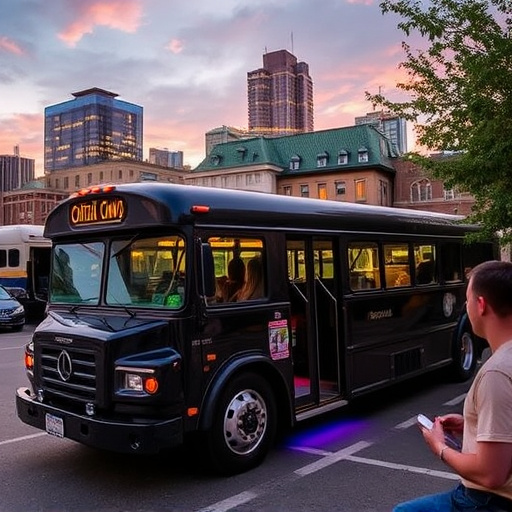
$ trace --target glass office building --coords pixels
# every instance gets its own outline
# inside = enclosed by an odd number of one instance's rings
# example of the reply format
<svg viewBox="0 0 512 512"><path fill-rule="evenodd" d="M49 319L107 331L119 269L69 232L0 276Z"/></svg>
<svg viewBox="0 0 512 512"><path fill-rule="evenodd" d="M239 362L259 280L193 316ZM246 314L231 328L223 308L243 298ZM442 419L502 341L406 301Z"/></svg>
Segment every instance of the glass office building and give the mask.
<svg viewBox="0 0 512 512"><path fill-rule="evenodd" d="M74 99L45 108L45 154L44 167L46 172L93 164L105 161L130 159L142 161L143 119L143 107L117 99L117 94L98 88L93 88L71 94Z"/></svg>

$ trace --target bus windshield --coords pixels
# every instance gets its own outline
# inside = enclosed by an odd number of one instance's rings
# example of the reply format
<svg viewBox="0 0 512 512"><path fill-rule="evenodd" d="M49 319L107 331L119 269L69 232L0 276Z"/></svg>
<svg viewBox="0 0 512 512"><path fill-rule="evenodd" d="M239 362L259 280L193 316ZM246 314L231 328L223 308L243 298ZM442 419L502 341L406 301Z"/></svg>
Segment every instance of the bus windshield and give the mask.
<svg viewBox="0 0 512 512"><path fill-rule="evenodd" d="M104 244L100 242L87 243L63 244L56 245L53 254L50 301L54 303L93 304L98 304L99 299L104 249Z"/></svg>
<svg viewBox="0 0 512 512"><path fill-rule="evenodd" d="M164 236L160 237L129 240L117 240L111 243L108 271L106 301L109 305L124 305L154 307L179 308L183 304L185 285L185 240L179 236Z"/></svg>
<svg viewBox="0 0 512 512"><path fill-rule="evenodd" d="M105 302L110 305L153 307L178 308L183 304L185 285L185 240L178 236L163 236L132 240L128 238L113 241L107 251L104 242L94 242L78 244L60 244L56 246L53 255L53 270L51 282L51 302L56 303L85 304L96 305L100 303L101 279L105 251L109 254L107 270Z"/></svg>

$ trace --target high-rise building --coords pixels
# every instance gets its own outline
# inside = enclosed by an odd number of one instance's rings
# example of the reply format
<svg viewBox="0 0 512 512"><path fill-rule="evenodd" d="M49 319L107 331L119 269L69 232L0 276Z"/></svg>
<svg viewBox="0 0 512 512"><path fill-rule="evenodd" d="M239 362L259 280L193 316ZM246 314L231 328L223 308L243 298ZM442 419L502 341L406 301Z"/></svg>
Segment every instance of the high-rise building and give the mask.
<svg viewBox="0 0 512 512"><path fill-rule="evenodd" d="M74 99L45 108L45 151L44 168L46 172L86 165L112 160L131 159L142 161L143 146L143 110L141 106L117 99L117 94L98 88L93 88L73 93Z"/></svg>
<svg viewBox="0 0 512 512"><path fill-rule="evenodd" d="M161 166L174 168L175 169L183 169L183 151L170 151L165 149L149 148L149 163Z"/></svg>
<svg viewBox="0 0 512 512"><path fill-rule="evenodd" d="M205 133L205 153L207 157L210 153L211 149L218 144L249 138L254 136L254 134L249 134L246 129L223 125L219 127L212 129Z"/></svg>
<svg viewBox="0 0 512 512"><path fill-rule="evenodd" d="M396 146L400 154L403 154L407 152L407 127L406 120L397 116L391 112L379 111L373 111L363 116L355 117L355 125L368 124L372 125L386 135Z"/></svg>
<svg viewBox="0 0 512 512"><path fill-rule="evenodd" d="M0 155L0 191L3 192L18 189L35 178L35 160L27 158L21 157L19 153L19 147L15 146L13 155Z"/></svg>
<svg viewBox="0 0 512 512"><path fill-rule="evenodd" d="M313 104L313 84L309 72L309 66L304 62L297 62L297 58L286 50L280 50L263 54L263 67L247 73L248 91L248 109L249 117L248 122L249 132L259 135L275 136L288 135L314 131Z"/></svg>

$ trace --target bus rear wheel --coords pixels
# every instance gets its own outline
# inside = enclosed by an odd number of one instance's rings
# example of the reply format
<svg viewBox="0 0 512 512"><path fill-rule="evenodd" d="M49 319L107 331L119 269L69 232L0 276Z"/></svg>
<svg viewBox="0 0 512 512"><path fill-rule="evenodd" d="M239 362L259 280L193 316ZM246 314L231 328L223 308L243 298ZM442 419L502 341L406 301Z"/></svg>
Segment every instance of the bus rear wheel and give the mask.
<svg viewBox="0 0 512 512"><path fill-rule="evenodd" d="M457 339L454 345L452 370L457 381L466 381L474 375L477 362L477 350L475 337L472 331L469 321L465 320L458 331Z"/></svg>
<svg viewBox="0 0 512 512"><path fill-rule="evenodd" d="M237 376L228 385L221 396L213 422L212 427L208 434L208 449L211 463L216 470L228 474L240 473L256 466L262 462L274 442L277 424L275 399L269 383L259 375L251 373Z"/></svg>

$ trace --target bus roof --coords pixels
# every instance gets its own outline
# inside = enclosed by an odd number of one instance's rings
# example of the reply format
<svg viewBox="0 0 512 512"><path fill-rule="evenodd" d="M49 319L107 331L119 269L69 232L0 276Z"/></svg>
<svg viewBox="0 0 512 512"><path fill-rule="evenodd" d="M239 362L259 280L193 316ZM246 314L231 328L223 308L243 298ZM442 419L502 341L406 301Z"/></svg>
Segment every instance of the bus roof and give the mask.
<svg viewBox="0 0 512 512"><path fill-rule="evenodd" d="M47 241L49 245L50 241L43 236L44 230L44 225L32 225L24 224L22 225L14 225L0 226L0 244L25 242L32 241L42 242Z"/></svg>
<svg viewBox="0 0 512 512"><path fill-rule="evenodd" d="M465 232L478 230L477 226L465 224L461 216L434 213L427 211L375 206L325 200L196 186L156 183L136 183L112 186L113 190L107 193L89 194L68 199L58 205L50 214L45 225L45 236L50 238L75 233L92 231L99 232L112 230L112 222L96 222L73 227L69 225L71 207L81 205L89 205L114 198L122 198L126 203L126 218L116 224L116 231L132 229L148 228L165 225L184 224L298 229L421 234L452 235L463 236Z"/></svg>

